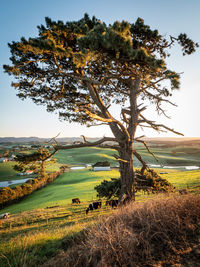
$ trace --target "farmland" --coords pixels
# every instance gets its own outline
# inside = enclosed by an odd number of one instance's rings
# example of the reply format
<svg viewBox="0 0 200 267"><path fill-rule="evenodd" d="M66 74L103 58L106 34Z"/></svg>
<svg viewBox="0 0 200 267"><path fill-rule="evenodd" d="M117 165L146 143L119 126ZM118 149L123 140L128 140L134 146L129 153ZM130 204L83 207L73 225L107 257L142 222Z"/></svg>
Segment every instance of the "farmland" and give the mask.
<svg viewBox="0 0 200 267"><path fill-rule="evenodd" d="M48 166L48 171L53 171L58 170L61 165L64 164L68 166L67 171L51 184L29 196L26 199L19 203L6 208L2 211L14 213L54 205L63 205L71 203L71 199L78 196L82 201L91 201L96 198L96 192L94 189L95 186L105 179L116 178L120 176L117 168L118 162L112 158L114 151L110 149L93 147L95 148L83 148L68 150L59 150L55 156L57 162ZM141 144L137 144L136 148L149 165L156 166L157 172L166 172L166 174L162 174L162 177L167 179L178 188L185 187L188 185L197 185L200 181L200 170L186 171L185 167L195 166L200 167L200 147L198 143L195 147L195 143L187 145L183 144L179 144L176 146L172 146L168 143L150 143L151 150L155 155L158 161L155 160L146 150ZM70 166L86 166L86 164L93 164L98 161L109 161L113 171L101 172L92 172L90 166L82 170L70 170ZM16 179L20 179L16 172L13 169L14 162L0 163L0 181ZM135 158L135 165L137 168L141 165L139 163ZM165 169L165 166L170 168Z"/></svg>
<svg viewBox="0 0 200 267"><path fill-rule="evenodd" d="M105 201L104 199L102 209L89 213L87 217L85 213L86 208L91 201L96 200L96 192L93 187L105 179L116 178L120 176L117 168L118 164L112 157L113 152L111 149L95 148L82 148L80 149L59 151L56 155L57 162L55 166L49 166L54 170L64 163L69 167L61 176L48 186L35 192L20 202L12 205L2 210L1 213L10 212L11 214L10 218L1 221L0 228L0 237L2 241L0 245L0 266L23 266L23 264L33 266L38 266L64 249L70 247L73 242L81 237L83 231L98 221L101 217L117 211L105 206ZM158 162L148 154L142 145L137 145L137 149L148 163L161 166L176 167L175 169L171 168L157 168L157 172L166 172L161 175L174 185L177 189L190 188L200 185L200 170L186 170L184 166L200 166L200 145L193 143L189 145L182 144L174 145L159 143L160 144L150 143L151 150L156 155ZM83 166L105 160L111 163L112 170L104 172L93 172L90 167L80 170L70 170L70 166ZM17 177L12 168L14 162L0 163L1 176L1 181L5 180L14 179ZM147 199L155 197L152 195L145 195L141 193L137 193L136 198L136 202L143 202ZM71 205L71 199L78 196L81 200L81 204L75 205ZM136 161L136 168L140 164Z"/></svg>

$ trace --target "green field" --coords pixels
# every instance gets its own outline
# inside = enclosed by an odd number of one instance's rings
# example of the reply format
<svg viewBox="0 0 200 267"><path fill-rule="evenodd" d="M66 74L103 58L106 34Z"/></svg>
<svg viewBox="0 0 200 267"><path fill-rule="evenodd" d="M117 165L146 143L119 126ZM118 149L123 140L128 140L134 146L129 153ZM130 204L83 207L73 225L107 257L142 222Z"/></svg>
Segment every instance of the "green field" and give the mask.
<svg viewBox="0 0 200 267"><path fill-rule="evenodd" d="M3 181L7 181L24 179L29 177L28 175L20 176L17 175L18 171L17 173L13 168L13 166L17 163L15 162L8 162L4 163L0 163L0 182ZM60 166L63 165L59 163L55 163L48 166L47 165L46 171L51 172L58 171ZM31 175L32 178L35 175Z"/></svg>
<svg viewBox="0 0 200 267"><path fill-rule="evenodd" d="M191 146L187 147L185 146L171 147L167 147L151 145L150 146L151 151L154 153L158 160L158 162L148 153L142 144L137 144L135 148L141 155L148 164L168 165L175 166L200 166L200 147ZM99 161L109 161L112 167L118 166L120 164L111 156L116 152L111 149L93 147L89 148L83 148L67 150L61 150L57 152L55 156L58 164L66 164L69 166L76 166L88 164L93 164ZM14 162L10 162L6 163L0 163L0 181L6 181L21 178L17 174L13 169ZM48 170L52 171L56 170L59 165L53 165L55 166L50 166ZM135 161L135 166L140 166L140 164L136 158Z"/></svg>
<svg viewBox="0 0 200 267"><path fill-rule="evenodd" d="M35 192L19 203L11 206L0 212L11 212L10 218L0 221L0 267L13 266L39 266L50 258L59 253L61 250L69 248L74 241L81 236L81 232L85 229L96 223L101 216L107 216L115 211L105 205L105 201L103 201L103 206L101 210L94 211L86 215L85 210L91 200L96 199L96 193L93 188L97 184L104 179L108 179L112 177L119 177L119 172L115 170L104 172L94 172L87 169L67 172L60 177L47 187ZM162 175L175 185L177 189L185 188L193 186L200 185L200 171L193 171L185 172L170 170L168 174ZM153 195L137 194L136 201L144 201L149 198L153 198ZM73 197L79 197L81 200L81 204L75 205L70 204Z"/></svg>
<svg viewBox="0 0 200 267"><path fill-rule="evenodd" d="M61 150L56 153L55 157L59 163L79 166L77 165L93 164L97 162L98 161L109 161L111 164L111 166L118 166L118 162L111 156L115 153L116 153L114 150L110 149L94 147L90 148L82 148L67 150Z"/></svg>
<svg viewBox="0 0 200 267"><path fill-rule="evenodd" d="M150 146L151 151L154 153L158 160L158 162L150 155L143 145L137 144L135 148L141 155L148 164L156 164L169 165L180 166L184 165L189 166L191 165L200 166L200 147L187 147L183 146L175 147L167 147L151 145ZM92 164L96 163L98 161L104 161L106 160L110 162L112 166L118 166L118 162L111 156L117 152L113 151L115 150L102 148L93 147L91 148L83 148L68 150L62 150L58 151L55 157L59 163L63 163L71 165L75 165ZM140 164L136 158L135 161L135 165L139 166Z"/></svg>
<svg viewBox="0 0 200 267"><path fill-rule="evenodd" d="M19 178L21 177L17 176L17 172L14 169L13 171L13 166L16 164L13 162L7 162L5 163L0 163L0 181L7 181L17 179L21 179Z"/></svg>
<svg viewBox="0 0 200 267"><path fill-rule="evenodd" d="M91 201L96 198L96 191L94 191L94 186L98 184L105 179L109 179L112 177L119 177L119 172L116 170L104 172L94 172L87 169L84 170L79 170L67 172L62 175L48 186L35 192L22 201L16 204L10 206L2 210L1 209L1 213L7 212L16 213L21 211L30 210L38 208L44 208L48 206L59 205L65 205L71 203L71 198L79 197L82 201L86 202L87 201Z"/></svg>
<svg viewBox="0 0 200 267"><path fill-rule="evenodd" d="M96 199L96 192L94 189L95 186L105 179L116 178L120 176L119 172L116 170L101 172L94 172L89 169L82 170L75 170L67 172L62 175L52 183L46 187L35 192L22 201L18 203L1 210L2 213L7 212L14 213L51 206L57 205L61 206L65 205L70 204L72 198L79 197L83 202L87 202ZM178 189L180 189L198 185L200 185L200 171L190 171L184 172L172 170L167 170L169 174L163 174L162 177L167 179L170 182ZM141 194L136 195L136 200L141 198Z"/></svg>
<svg viewBox="0 0 200 267"><path fill-rule="evenodd" d="M93 190L95 186L105 179L119 177L119 173L116 169L109 172L92 172L89 167L83 170L69 171L60 176L59 178L45 188L35 192L19 203L12 205L1 211L8 211L12 213L39 208L43 208L54 205L63 205L71 203L71 198L78 197L85 202L96 198L96 191ZM199 166L200 149L196 148L180 146L178 147L173 147L151 146L151 150L155 153L160 162L157 163L155 160L144 148L140 143L137 147L138 152L143 156L147 163L151 164L159 164L175 166ZM57 160L57 164L52 164L48 167L48 171L53 171L58 170L60 165L65 164L69 166L84 166L87 164L93 164L99 161L103 161L108 160L114 168L119 163L112 158L114 152L113 150L94 147L92 148L84 148L68 150L61 150L54 156ZM200 171L186 171L167 169L168 174L162 174L162 177L167 179L178 188L180 188L200 184ZM20 178L13 169L14 162L0 163L0 181L16 179ZM162 169L157 169L159 173L165 171ZM139 166L137 160L134 165ZM23 176L22 178L27 178Z"/></svg>
<svg viewBox="0 0 200 267"><path fill-rule="evenodd" d="M50 258L57 254L62 250L69 248L74 241L81 236L82 231L97 222L98 218L102 216L106 216L116 211L105 205L104 200L102 209L90 213L86 216L85 212L86 208L90 202L96 199L96 192L93 187L103 181L101 180L119 177L119 173L117 169L113 169L105 172L92 172L90 167L82 170L68 170L48 186L37 191L20 202L12 205L2 210L1 213L10 212L11 214L10 218L0 221L0 236L1 240L0 247L0 266L4 267L9 266L39 266ZM60 166L60 164L67 164L69 167L95 163L98 161L108 160L114 168L118 163L112 157L113 151L109 149L95 148L83 148L76 150L68 150L60 151L56 154L57 162L57 166L51 166L52 171ZM164 147L151 147L152 150L163 164L167 165L178 166L189 165L199 166L199 149L194 150L179 146L174 153L174 147L162 149ZM190 171L184 171L171 169L165 170L161 169L157 169L158 172L168 172L161 176L166 179L179 189L193 187L200 185L200 170ZM3 181L4 177L12 179L16 174L12 168L13 163L2 163L0 166L0 180ZM138 150L150 164L161 164L156 162L139 144ZM145 201L145 199L155 197L152 195L145 195L139 192L136 196L136 201ZM75 197L79 197L82 202L78 205L71 205L71 199Z"/></svg>

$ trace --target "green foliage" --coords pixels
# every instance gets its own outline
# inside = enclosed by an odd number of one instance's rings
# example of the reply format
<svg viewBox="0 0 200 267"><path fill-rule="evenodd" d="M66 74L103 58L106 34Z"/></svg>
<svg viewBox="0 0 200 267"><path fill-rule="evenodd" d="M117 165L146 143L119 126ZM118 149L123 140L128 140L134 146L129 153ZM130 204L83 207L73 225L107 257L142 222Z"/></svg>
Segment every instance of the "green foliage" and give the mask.
<svg viewBox="0 0 200 267"><path fill-rule="evenodd" d="M154 193L163 192L173 192L175 188L172 184L165 179L161 178L155 170L149 169L145 171L142 175L140 170L136 170L136 181L135 185L136 191L141 191L150 193L150 192ZM105 198L109 199L113 197L120 197L121 179L119 178L117 179L112 177L110 181L105 180L98 185L94 188L97 192L97 196L100 198Z"/></svg>
<svg viewBox="0 0 200 267"><path fill-rule="evenodd" d="M142 85L144 87L148 86L157 79L170 81L172 85L164 88L159 84L157 92L152 86L153 94L142 95L142 97L150 100L155 99L151 96L159 92L159 97L171 95L171 90L179 88L179 75L175 72L168 69L165 61L166 57L170 55L169 50L176 41L182 46L184 55L193 53L198 45L188 38L186 34L180 34L178 38L170 37L169 40L145 24L143 19L138 18L135 23L130 23L126 21L121 22L117 21L112 24L107 25L95 17L90 18L86 13L83 18L77 21L66 22L58 21L53 21L49 18L45 19L46 25L38 26L39 33L37 37L26 39L23 36L19 42L13 42L9 44L11 55L11 65L5 65L4 69L9 75L13 75L17 80L12 84L18 91L18 96L23 99L29 97L37 104L46 105L47 111L51 112L58 109L60 118L70 121L78 122L83 124L90 123L95 119L89 116L85 110L98 114L98 111L93 102L91 101L85 81L89 80L101 83L101 90L98 92L103 99L106 106L114 102L121 105L126 102L129 85L126 80L121 77L134 77L139 76L143 80Z"/></svg>
<svg viewBox="0 0 200 267"><path fill-rule="evenodd" d="M180 34L178 37L178 41L179 43L182 47L183 55L190 54L192 54L195 50L196 47L199 47L199 44L198 43L194 43L191 39L188 38L186 34Z"/></svg>
<svg viewBox="0 0 200 267"><path fill-rule="evenodd" d="M121 180L118 178L119 179L113 178L112 177L110 181L104 180L103 181L100 185L95 186L94 188L97 192L97 197L102 198L107 197L105 198L110 199L112 197L119 197L120 193L121 184Z"/></svg>

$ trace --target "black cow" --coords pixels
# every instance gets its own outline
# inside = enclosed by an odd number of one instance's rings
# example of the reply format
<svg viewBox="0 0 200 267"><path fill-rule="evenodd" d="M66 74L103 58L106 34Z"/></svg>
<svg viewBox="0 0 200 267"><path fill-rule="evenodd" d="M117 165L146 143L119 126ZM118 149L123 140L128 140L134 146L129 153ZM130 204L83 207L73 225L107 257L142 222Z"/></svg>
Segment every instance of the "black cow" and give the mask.
<svg viewBox="0 0 200 267"><path fill-rule="evenodd" d="M89 203L89 207L86 209L86 213L87 215L89 211L93 211L94 209L98 209L102 207L102 202L98 201L100 202L94 202L90 204Z"/></svg>
<svg viewBox="0 0 200 267"><path fill-rule="evenodd" d="M107 201L106 202L106 206L109 206L107 205L112 206L112 208L117 207L119 202L118 200L109 200Z"/></svg>
<svg viewBox="0 0 200 267"><path fill-rule="evenodd" d="M79 198L76 198L72 199L72 204L80 204L81 203Z"/></svg>
<svg viewBox="0 0 200 267"><path fill-rule="evenodd" d="M0 215L0 219L5 219L9 217L10 215L10 213L5 213Z"/></svg>

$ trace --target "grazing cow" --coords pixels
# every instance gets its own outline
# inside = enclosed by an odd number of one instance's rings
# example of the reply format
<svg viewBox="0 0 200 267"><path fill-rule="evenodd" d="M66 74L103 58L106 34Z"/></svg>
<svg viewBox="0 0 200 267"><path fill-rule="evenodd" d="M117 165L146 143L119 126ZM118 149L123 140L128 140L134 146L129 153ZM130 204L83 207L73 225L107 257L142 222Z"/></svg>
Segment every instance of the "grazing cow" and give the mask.
<svg viewBox="0 0 200 267"><path fill-rule="evenodd" d="M100 202L94 202L90 204L89 205L89 206L86 210L86 214L88 214L88 212L94 210L94 209L98 209L102 207L102 202L98 201Z"/></svg>
<svg viewBox="0 0 200 267"><path fill-rule="evenodd" d="M5 213L0 215L0 219L5 219L9 217L10 213Z"/></svg>
<svg viewBox="0 0 200 267"><path fill-rule="evenodd" d="M188 192L187 189L183 189L178 191L180 195L184 195L189 193Z"/></svg>
<svg viewBox="0 0 200 267"><path fill-rule="evenodd" d="M79 204L81 203L79 198L75 198L73 199L72 200L72 204L76 204L74 203Z"/></svg>
<svg viewBox="0 0 200 267"><path fill-rule="evenodd" d="M118 200L110 200L106 201L106 206L109 206L107 205L112 206L112 208L113 208L118 206L119 202Z"/></svg>

